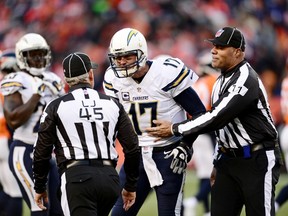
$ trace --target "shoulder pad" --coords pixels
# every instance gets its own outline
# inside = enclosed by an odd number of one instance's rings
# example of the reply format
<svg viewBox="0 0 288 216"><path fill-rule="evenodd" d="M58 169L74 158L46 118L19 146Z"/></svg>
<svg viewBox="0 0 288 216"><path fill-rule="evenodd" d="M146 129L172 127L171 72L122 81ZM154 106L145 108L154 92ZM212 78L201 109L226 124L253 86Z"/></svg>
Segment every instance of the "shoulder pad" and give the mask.
<svg viewBox="0 0 288 216"><path fill-rule="evenodd" d="M24 76L26 76L26 74L22 72L14 72L16 73L11 73L5 76L1 82L1 91L4 96L12 94L20 90L25 89L25 80Z"/></svg>
<svg viewBox="0 0 288 216"><path fill-rule="evenodd" d="M55 81L60 82L62 80L56 73L49 71L45 71L41 74L43 75L43 80L48 81Z"/></svg>

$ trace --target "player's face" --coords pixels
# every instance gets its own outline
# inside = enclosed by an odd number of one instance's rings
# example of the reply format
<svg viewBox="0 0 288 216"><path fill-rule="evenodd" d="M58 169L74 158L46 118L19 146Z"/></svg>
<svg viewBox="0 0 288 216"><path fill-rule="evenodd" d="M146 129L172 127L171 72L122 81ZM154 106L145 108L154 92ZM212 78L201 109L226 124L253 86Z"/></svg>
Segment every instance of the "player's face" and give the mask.
<svg viewBox="0 0 288 216"><path fill-rule="evenodd" d="M116 66L119 67L119 66L122 67L126 66L131 65L136 61L136 55L125 55L121 56L115 57Z"/></svg>
<svg viewBox="0 0 288 216"><path fill-rule="evenodd" d="M27 62L30 67L38 68L42 68L45 67L46 61L45 57L47 53L47 50L32 50L25 53L25 57L27 58Z"/></svg>
<svg viewBox="0 0 288 216"><path fill-rule="evenodd" d="M233 47L226 47L222 46L214 45L211 51L212 55L212 66L215 68L221 69L221 70L225 71L233 67L240 62L238 60L237 57L237 52L241 50L238 49Z"/></svg>

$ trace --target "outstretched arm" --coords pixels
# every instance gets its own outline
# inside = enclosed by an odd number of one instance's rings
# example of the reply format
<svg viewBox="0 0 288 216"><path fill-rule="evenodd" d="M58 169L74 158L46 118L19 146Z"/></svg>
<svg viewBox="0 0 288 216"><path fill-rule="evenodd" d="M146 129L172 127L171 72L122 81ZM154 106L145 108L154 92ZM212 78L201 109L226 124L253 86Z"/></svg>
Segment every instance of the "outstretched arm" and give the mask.
<svg viewBox="0 0 288 216"><path fill-rule="evenodd" d="M171 137L173 135L172 130L172 123L168 121L162 120L153 120L153 122L155 125L155 127L152 127L146 128L146 133L147 131L149 135L156 137L158 137L155 141L155 142L161 140L161 138L166 137Z"/></svg>

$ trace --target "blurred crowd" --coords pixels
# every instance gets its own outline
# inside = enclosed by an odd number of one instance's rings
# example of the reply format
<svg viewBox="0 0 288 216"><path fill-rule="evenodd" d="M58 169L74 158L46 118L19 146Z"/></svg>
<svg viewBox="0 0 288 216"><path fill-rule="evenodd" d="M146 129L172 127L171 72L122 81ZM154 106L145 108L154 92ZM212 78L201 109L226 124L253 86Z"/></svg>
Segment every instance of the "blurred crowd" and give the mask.
<svg viewBox="0 0 288 216"><path fill-rule="evenodd" d="M62 76L62 59L69 53L76 51L82 51L88 54L100 66L96 73L96 88L101 91L103 75L108 64L107 54L110 40L113 34L121 28L126 27L132 27L141 31L146 37L148 41L149 59L161 54L166 54L181 58L186 64L192 68L196 67L198 57L211 49L211 45L204 40L208 38L213 38L215 32L220 28L228 25L238 27L244 34L247 42L246 57L260 75L271 80L271 76L276 79L271 88L271 94L277 98L280 94L280 85L285 69L285 65L288 54L288 2L284 0L179 0L175 1L167 0L2 0L0 4L1 11L0 16L0 50L14 47L16 41L25 33L34 32L43 35L51 46L53 57L51 70ZM280 124L277 116L275 124ZM270 71L270 76L265 74Z"/></svg>

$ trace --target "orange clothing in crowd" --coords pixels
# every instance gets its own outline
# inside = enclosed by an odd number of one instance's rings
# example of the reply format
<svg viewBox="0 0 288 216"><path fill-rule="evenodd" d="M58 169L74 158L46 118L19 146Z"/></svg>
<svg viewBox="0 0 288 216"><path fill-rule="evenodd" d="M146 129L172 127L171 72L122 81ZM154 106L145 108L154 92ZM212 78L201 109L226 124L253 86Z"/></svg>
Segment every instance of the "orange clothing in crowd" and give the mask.
<svg viewBox="0 0 288 216"><path fill-rule="evenodd" d="M5 137L10 138L10 133L7 127L6 121L4 115L3 106L4 102L4 98L2 94L0 92L0 137Z"/></svg>
<svg viewBox="0 0 288 216"><path fill-rule="evenodd" d="M287 77L283 80L282 84L281 97L281 106L283 118L285 124L288 125L288 77Z"/></svg>
<svg viewBox="0 0 288 216"><path fill-rule="evenodd" d="M196 91L207 110L210 110L211 108L211 94L213 86L219 74L215 73L208 74L199 78L197 82L193 85L193 89Z"/></svg>

